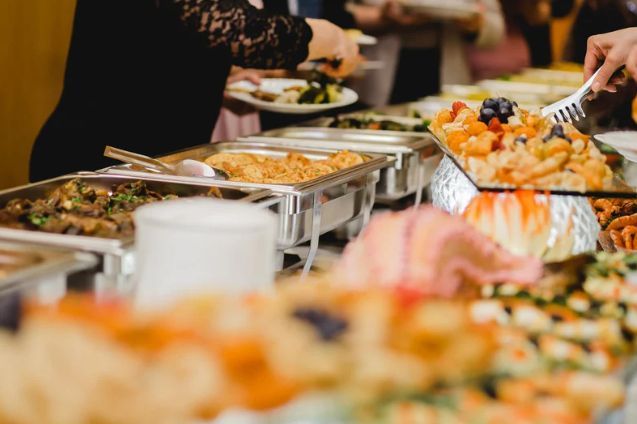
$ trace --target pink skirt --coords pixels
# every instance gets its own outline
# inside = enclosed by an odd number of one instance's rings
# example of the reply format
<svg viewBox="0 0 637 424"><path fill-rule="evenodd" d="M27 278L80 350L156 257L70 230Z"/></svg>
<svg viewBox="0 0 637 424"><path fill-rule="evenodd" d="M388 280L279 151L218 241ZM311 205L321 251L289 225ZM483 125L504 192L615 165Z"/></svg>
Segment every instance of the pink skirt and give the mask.
<svg viewBox="0 0 637 424"><path fill-rule="evenodd" d="M257 112L241 116L236 115L227 109L222 108L220 114L213 132L211 142L228 141L232 141L238 138L255 134L260 132L260 124L259 115Z"/></svg>
<svg viewBox="0 0 637 424"><path fill-rule="evenodd" d="M530 66L530 52L526 41L521 33L516 28L507 31L506 37L499 44L492 48L486 49L482 49L469 45L466 49L473 79L476 80L496 78L506 74L516 73L525 68Z"/></svg>

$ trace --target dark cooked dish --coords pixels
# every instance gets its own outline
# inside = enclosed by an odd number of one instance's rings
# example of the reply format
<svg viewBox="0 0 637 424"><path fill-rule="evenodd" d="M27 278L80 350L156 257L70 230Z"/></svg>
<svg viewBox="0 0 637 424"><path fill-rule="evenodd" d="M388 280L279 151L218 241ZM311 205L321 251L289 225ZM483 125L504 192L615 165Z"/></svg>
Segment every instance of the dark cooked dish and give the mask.
<svg viewBox="0 0 637 424"><path fill-rule="evenodd" d="M112 191L94 187L79 179L73 179L62 185L49 194L48 197L35 200L23 199L12 199L0 212L0 226L11 228L62 234L91 236L107 238L122 238L132 236L134 232L132 212L140 206L153 202L177 198L176 194L163 195L149 189L145 182L139 181L124 184L114 187Z"/></svg>
<svg viewBox="0 0 637 424"><path fill-rule="evenodd" d="M386 119L358 118L346 117L348 118L337 118L331 123L330 127L334 128L349 129L359 129L382 130L392 131L413 132L426 132L430 121L423 120L422 124L414 125L409 125Z"/></svg>

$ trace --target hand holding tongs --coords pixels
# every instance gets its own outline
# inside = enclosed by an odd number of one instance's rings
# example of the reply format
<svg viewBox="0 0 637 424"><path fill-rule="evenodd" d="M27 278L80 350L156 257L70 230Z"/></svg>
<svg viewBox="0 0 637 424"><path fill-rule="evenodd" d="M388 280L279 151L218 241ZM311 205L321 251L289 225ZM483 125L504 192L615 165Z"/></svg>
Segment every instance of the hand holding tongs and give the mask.
<svg viewBox="0 0 637 424"><path fill-rule="evenodd" d="M566 122L573 123L573 120L577 121L587 116L583 110L582 105L585 100L590 99L589 95L593 92L592 87L595 80L601 71L601 67L573 94L563 99L541 109L541 113L543 117L550 117L555 122ZM621 67L618 71L621 71Z"/></svg>
<svg viewBox="0 0 637 424"><path fill-rule="evenodd" d="M573 94L541 109L541 113L543 117L549 117L549 115L554 122L567 122L571 123L575 120L578 121L582 118L586 117L586 115L582 108L582 105L592 91L592 86L595 79L598 75L601 69L599 69Z"/></svg>

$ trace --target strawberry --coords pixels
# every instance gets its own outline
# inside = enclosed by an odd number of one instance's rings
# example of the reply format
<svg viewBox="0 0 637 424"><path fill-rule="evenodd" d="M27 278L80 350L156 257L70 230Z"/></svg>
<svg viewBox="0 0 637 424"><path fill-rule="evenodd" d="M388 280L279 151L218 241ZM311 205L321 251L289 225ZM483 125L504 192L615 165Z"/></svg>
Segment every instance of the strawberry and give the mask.
<svg viewBox="0 0 637 424"><path fill-rule="evenodd" d="M501 133L503 132L503 128L500 120L496 117L497 118L492 118L489 123L488 128L491 131L497 133Z"/></svg>
<svg viewBox="0 0 637 424"><path fill-rule="evenodd" d="M457 115L461 110L466 108L468 107L465 103L460 101L457 101L452 104L452 110L455 115Z"/></svg>

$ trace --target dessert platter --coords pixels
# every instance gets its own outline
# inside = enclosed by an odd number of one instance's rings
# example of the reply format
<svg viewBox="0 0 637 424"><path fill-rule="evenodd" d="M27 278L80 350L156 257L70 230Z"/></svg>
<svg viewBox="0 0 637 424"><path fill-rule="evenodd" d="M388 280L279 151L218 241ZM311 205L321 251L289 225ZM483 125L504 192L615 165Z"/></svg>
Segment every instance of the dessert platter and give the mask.
<svg viewBox="0 0 637 424"><path fill-rule="evenodd" d="M587 135L581 134L572 124L552 124L547 120L518 107L516 103L503 98L489 98L484 101L479 109L472 109L462 102L455 102L451 109L444 109L437 114L429 128L436 137L440 146L480 190L503 190L519 188L540 190L560 194L602 196L634 196L635 190L615 176L606 162L606 158Z"/></svg>

